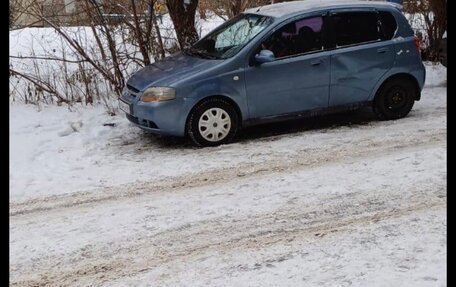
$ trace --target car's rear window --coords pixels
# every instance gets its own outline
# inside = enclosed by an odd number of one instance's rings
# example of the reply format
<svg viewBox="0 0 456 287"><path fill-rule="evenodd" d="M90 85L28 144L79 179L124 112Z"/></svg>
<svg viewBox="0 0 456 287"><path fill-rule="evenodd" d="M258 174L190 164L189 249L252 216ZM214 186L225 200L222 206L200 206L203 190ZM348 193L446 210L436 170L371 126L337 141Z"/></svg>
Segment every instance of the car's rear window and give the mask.
<svg viewBox="0 0 456 287"><path fill-rule="evenodd" d="M335 33L335 38L337 47L340 47L381 40L383 37L381 29L381 25L376 12L341 12L331 16Z"/></svg>
<svg viewBox="0 0 456 287"><path fill-rule="evenodd" d="M397 29L397 25L395 17L389 12L385 11L380 11L379 13L382 24L383 32L384 36L384 40L389 40L393 38L395 33Z"/></svg>

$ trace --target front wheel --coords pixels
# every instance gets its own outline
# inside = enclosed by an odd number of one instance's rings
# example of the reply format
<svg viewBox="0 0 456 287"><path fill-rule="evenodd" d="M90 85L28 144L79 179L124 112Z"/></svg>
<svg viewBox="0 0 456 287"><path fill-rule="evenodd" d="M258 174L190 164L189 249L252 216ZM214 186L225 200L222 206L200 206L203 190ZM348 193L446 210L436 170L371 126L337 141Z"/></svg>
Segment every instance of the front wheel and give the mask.
<svg viewBox="0 0 456 287"><path fill-rule="evenodd" d="M377 117L381 120L392 120L401 118L406 116L411 110L417 97L416 93L417 93L415 86L410 80L402 78L397 78L388 81L380 88L374 100L373 109Z"/></svg>
<svg viewBox="0 0 456 287"><path fill-rule="evenodd" d="M194 143L199 146L216 146L221 144L228 143L234 138L238 128L238 117L236 111L232 105L223 99L217 98L211 98L197 105L192 111L187 122L187 133Z"/></svg>

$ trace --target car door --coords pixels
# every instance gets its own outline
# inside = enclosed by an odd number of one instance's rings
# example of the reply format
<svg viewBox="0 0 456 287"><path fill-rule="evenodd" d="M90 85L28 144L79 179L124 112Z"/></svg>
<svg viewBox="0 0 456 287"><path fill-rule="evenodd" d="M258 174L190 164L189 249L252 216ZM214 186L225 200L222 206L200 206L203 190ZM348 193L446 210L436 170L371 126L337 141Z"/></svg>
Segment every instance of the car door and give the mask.
<svg viewBox="0 0 456 287"><path fill-rule="evenodd" d="M335 106L367 101L376 84L379 80L393 65L395 57L395 50L393 45L384 39L379 13L373 10L345 11L331 11L329 22L332 29L333 41L335 48L331 56L331 68L330 91L329 106Z"/></svg>
<svg viewBox="0 0 456 287"><path fill-rule="evenodd" d="M253 54L265 49L273 52L275 56L275 61L259 64L250 64L245 71L246 89L250 118L262 118L288 114L311 109L327 107L329 94L329 84L330 68L329 55L324 49L324 38L325 17L321 15L310 16L289 22L264 39Z"/></svg>

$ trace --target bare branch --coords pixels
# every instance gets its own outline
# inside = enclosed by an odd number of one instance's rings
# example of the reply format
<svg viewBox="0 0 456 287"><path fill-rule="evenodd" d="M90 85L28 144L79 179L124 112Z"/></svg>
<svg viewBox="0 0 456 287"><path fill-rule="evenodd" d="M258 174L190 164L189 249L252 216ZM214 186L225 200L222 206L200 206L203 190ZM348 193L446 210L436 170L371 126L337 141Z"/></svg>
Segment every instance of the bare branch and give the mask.
<svg viewBox="0 0 456 287"><path fill-rule="evenodd" d="M75 63L88 62L87 60L69 60L65 58L56 58L44 56L18 56L10 55L10 58L19 59L31 59L38 60L55 61L71 63Z"/></svg>
<svg viewBox="0 0 456 287"><path fill-rule="evenodd" d="M29 81L44 91L45 91L54 95L62 102L69 103L69 101L58 93L49 83L44 81L37 77L31 76L33 75L28 75L12 69L9 69L10 73L12 76L16 75L23 78L28 81Z"/></svg>

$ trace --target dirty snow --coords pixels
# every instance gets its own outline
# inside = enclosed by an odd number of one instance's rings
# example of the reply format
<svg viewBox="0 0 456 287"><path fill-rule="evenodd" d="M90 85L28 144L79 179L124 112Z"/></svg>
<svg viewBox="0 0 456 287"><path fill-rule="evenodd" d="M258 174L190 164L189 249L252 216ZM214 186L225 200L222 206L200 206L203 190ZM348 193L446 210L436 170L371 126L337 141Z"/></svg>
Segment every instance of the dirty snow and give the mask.
<svg viewBox="0 0 456 287"><path fill-rule="evenodd" d="M446 199L445 147L437 142L420 146L396 148L388 152L370 153L336 162L331 159L324 164L298 166L287 172L275 171L234 178L199 187L162 190L137 196L127 196L111 200L44 210L37 209L11 217L11 280L18 286L53 285L142 286L315 286L446 286L446 222L445 217Z"/></svg>

